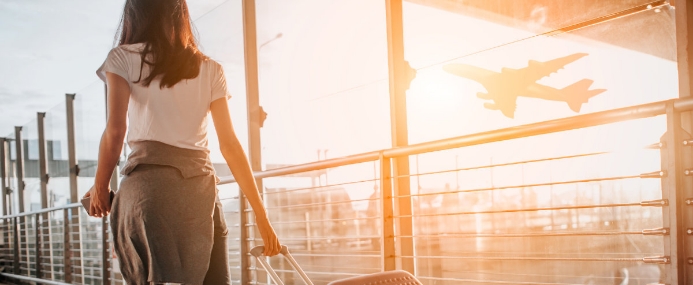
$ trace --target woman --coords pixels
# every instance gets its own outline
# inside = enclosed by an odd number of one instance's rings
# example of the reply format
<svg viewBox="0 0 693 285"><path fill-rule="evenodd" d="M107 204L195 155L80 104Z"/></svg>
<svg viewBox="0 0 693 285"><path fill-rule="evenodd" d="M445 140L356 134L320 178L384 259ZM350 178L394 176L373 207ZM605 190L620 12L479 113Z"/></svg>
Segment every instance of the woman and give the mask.
<svg viewBox="0 0 693 285"><path fill-rule="evenodd" d="M192 284L231 284L228 269L226 237L227 231L216 188L217 179L210 161L206 129L209 111L217 131L222 155L255 213L257 224L266 248L265 253L269 257L279 252L280 245L275 232L269 222L245 154L233 130L227 104L228 94L222 67L199 51L191 27L186 0L127 0L123 13L118 46L112 49L104 63L97 71L98 76L107 83L108 119L100 144L98 164L94 185L85 196L91 199L89 212L92 217L103 217L111 213L111 225L115 250L125 282L132 285L169 283ZM123 178L118 192L111 203L109 182L123 145L126 129L128 144L133 150L122 170Z"/></svg>

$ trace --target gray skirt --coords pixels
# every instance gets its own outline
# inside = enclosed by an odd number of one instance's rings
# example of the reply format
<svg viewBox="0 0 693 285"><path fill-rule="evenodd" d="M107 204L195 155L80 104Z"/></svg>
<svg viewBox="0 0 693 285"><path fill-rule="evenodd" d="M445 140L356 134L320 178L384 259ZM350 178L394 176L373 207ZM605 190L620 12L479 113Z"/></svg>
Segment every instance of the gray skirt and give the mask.
<svg viewBox="0 0 693 285"><path fill-rule="evenodd" d="M124 280L129 285L145 285L153 283L209 284L230 284L226 243L227 230L219 200L217 196L216 177L213 172L189 177L178 167L168 164L153 164L157 161L148 155L146 163L131 155L125 168L129 167L113 200L111 214L111 225L114 241L114 247ZM153 147L150 143L147 148Z"/></svg>

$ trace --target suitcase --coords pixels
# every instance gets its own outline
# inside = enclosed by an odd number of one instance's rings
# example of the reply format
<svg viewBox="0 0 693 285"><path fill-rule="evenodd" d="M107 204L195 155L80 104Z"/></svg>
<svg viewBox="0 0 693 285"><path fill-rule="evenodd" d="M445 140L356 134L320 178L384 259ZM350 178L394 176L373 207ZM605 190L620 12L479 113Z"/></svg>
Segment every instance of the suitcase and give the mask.
<svg viewBox="0 0 693 285"><path fill-rule="evenodd" d="M424 285L408 272L400 270L395 270L371 274L349 278L331 282L327 285ZM268 273L273 281L279 285L284 285L274 270L263 256L264 246L255 246L250 252L258 261L261 265ZM282 245L280 252L289 262L292 267L297 271L303 281L308 285L313 285L313 283L301 268L290 253L287 246Z"/></svg>

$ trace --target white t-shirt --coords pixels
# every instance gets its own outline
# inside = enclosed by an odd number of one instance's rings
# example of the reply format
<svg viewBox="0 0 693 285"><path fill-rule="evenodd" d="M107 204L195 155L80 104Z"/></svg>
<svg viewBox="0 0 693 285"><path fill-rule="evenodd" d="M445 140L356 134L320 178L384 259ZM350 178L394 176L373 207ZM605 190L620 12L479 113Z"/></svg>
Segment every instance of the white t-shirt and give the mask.
<svg viewBox="0 0 693 285"><path fill-rule="evenodd" d="M140 78L141 57L139 53L145 44L120 45L111 50L102 66L95 72L106 83L106 71L120 76L130 83L131 94L128 107L128 129L127 142L148 141L157 141L181 148L209 151L207 134L208 114L211 102L221 98L230 99L222 66L218 63L210 59L204 60L201 64L199 76L192 79L184 79L171 87L160 89L160 80L155 78L147 88L141 84L144 80L139 83L132 83ZM146 78L149 68L147 64L143 65L142 79Z"/></svg>

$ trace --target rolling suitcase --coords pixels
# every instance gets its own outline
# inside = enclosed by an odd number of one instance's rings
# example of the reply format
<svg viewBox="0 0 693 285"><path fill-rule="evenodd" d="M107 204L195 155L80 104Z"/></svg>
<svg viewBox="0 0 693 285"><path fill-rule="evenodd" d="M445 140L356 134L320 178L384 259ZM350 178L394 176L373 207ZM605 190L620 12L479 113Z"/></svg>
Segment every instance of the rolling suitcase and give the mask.
<svg viewBox="0 0 693 285"><path fill-rule="evenodd" d="M327 285L423 285L415 277L406 271L397 270L395 271L388 271L349 278L331 282ZM269 264L265 258L263 258L264 246L255 246L250 252L258 261L261 265L268 273L273 281L279 285L284 285L274 270ZM303 281L308 285L313 285L313 283L301 268L290 253L287 246L283 245L282 246L280 253L288 260L291 265L298 273Z"/></svg>

